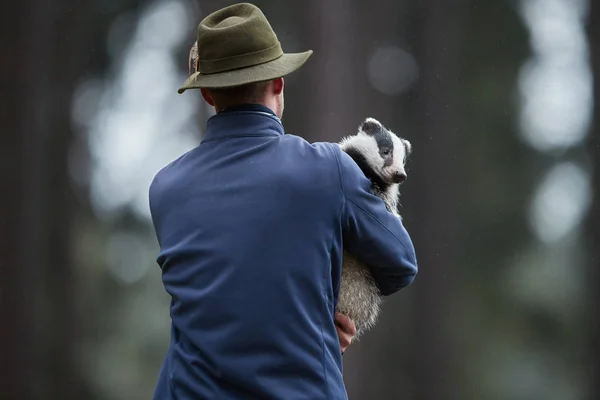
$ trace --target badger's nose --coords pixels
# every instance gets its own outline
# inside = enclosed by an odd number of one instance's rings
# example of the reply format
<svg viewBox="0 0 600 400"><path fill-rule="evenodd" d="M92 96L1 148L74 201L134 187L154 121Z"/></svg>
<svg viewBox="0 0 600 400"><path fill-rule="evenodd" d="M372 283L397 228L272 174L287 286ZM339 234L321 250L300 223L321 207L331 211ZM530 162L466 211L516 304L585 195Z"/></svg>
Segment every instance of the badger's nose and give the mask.
<svg viewBox="0 0 600 400"><path fill-rule="evenodd" d="M400 172L396 172L394 175L394 181L397 183L401 183L405 181L407 177L406 173Z"/></svg>

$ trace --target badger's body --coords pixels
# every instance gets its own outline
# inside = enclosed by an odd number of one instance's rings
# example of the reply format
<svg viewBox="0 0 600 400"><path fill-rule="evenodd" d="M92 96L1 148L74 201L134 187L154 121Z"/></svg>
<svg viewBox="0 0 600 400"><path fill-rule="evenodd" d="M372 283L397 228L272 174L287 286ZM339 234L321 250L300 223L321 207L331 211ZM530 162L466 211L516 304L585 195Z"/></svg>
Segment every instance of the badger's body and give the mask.
<svg viewBox="0 0 600 400"><path fill-rule="evenodd" d="M398 211L399 191L399 186L406 178L405 165L406 159L412 150L410 142L397 136L386 128L378 121L372 118L367 118L360 126L357 134L343 138L339 143L342 150L351 156L372 183L372 189L374 194L383 199L388 211L401 218ZM362 263L349 253L344 252L339 296L337 311L350 317L355 323L357 330L356 337L369 330L376 324L383 300L367 266Z"/></svg>

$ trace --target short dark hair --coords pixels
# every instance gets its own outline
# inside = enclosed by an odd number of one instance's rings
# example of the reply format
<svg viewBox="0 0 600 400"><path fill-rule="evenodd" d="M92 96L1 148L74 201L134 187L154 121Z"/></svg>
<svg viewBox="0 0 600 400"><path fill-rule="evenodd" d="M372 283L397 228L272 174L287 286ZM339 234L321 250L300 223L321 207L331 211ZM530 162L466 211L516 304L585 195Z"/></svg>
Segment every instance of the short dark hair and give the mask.
<svg viewBox="0 0 600 400"><path fill-rule="evenodd" d="M246 103L260 103L263 99L268 85L270 81L262 81L229 88L219 88L217 89L213 88L209 89L215 103L215 106L220 109Z"/></svg>

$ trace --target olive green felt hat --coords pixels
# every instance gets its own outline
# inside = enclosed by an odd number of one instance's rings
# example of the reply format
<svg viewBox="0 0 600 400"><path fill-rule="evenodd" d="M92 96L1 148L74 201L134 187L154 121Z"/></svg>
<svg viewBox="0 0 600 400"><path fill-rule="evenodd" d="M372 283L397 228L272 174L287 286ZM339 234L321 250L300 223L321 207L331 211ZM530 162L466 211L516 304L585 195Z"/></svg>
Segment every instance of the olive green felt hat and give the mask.
<svg viewBox="0 0 600 400"><path fill-rule="evenodd" d="M194 71L191 75L177 92L181 94L187 89L200 88L222 88L238 86L249 83L269 80L285 76L300 68L312 54L312 50L300 53L284 53L277 37L266 17L259 8L249 3L239 3L221 9L209 15L200 22L198 28L196 49L192 48L192 53L197 51Z"/></svg>

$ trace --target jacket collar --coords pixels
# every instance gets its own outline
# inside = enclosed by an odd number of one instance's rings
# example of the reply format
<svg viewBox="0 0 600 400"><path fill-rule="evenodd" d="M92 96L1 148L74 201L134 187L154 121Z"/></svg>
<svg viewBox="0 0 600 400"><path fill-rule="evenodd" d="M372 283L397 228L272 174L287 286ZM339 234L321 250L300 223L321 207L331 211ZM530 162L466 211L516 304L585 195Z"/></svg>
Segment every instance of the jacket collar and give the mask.
<svg viewBox="0 0 600 400"><path fill-rule="evenodd" d="M235 137L268 136L273 136L284 135L285 133L281 120L276 116L274 112L264 105L258 104L247 104L237 106L229 107L210 117L207 122L207 128L202 142Z"/></svg>

